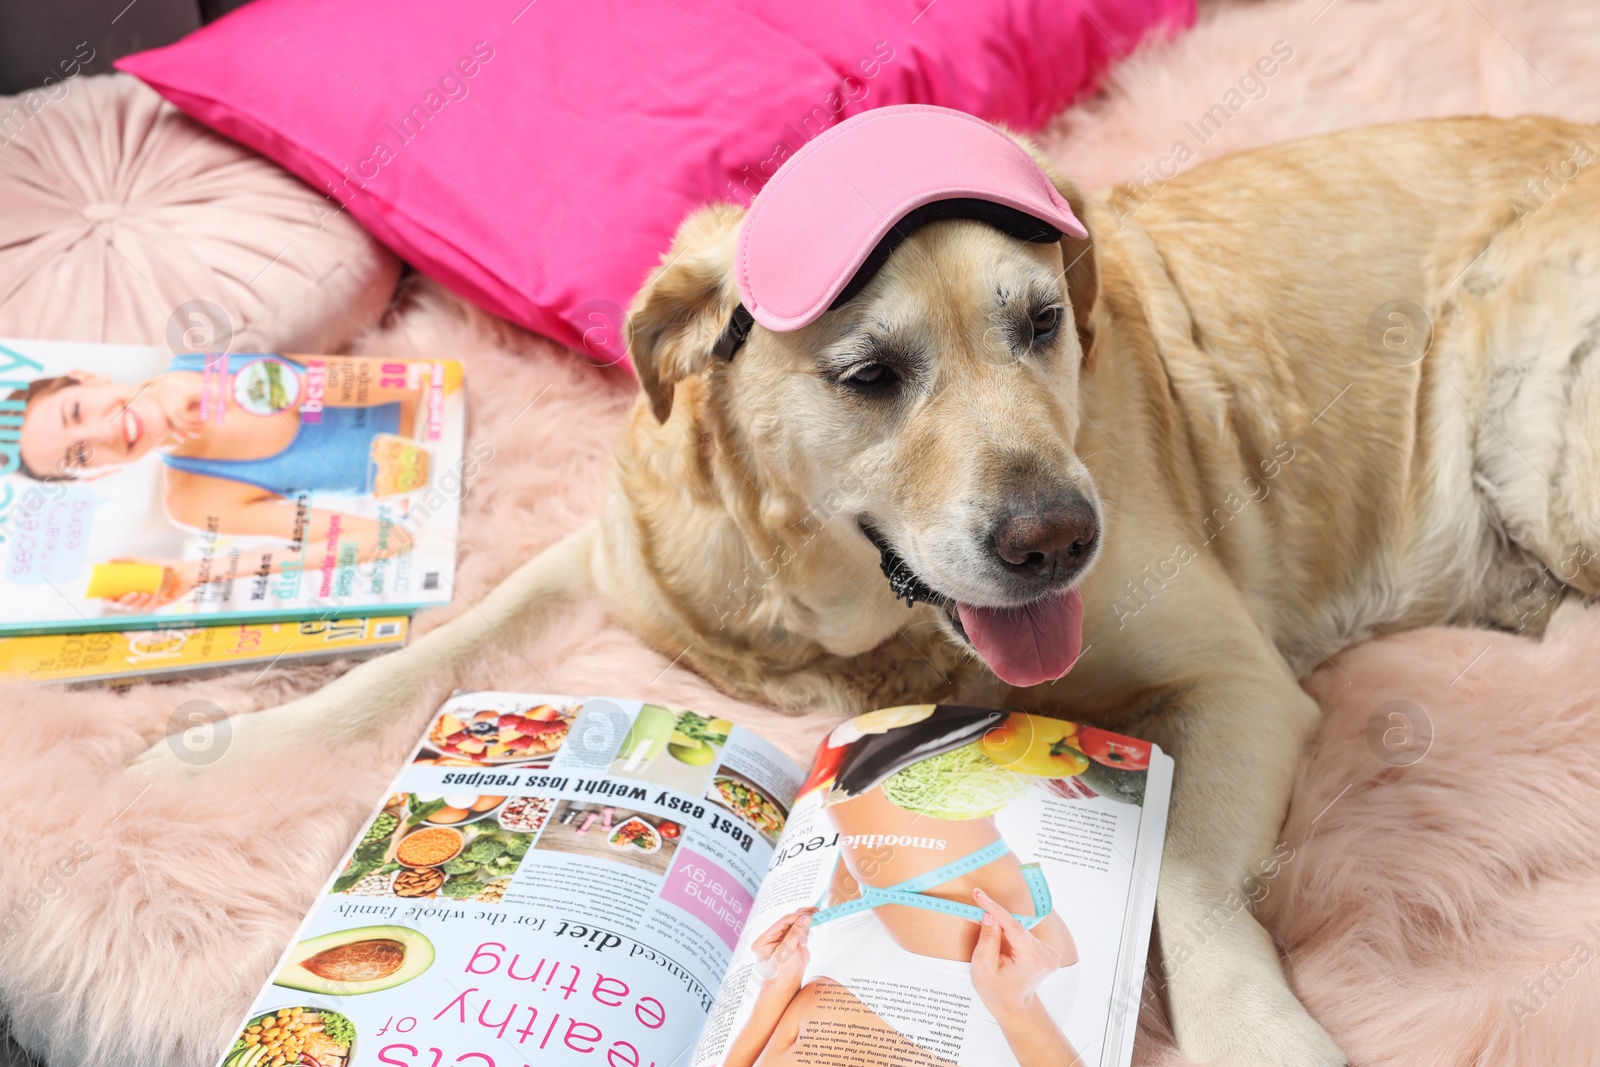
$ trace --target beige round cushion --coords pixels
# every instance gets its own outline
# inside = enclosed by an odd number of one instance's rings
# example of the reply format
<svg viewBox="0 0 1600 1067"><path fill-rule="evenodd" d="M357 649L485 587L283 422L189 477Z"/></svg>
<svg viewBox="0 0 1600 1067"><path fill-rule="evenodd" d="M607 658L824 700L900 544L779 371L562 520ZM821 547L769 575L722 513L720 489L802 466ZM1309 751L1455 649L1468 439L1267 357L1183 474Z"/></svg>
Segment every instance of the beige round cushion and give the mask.
<svg viewBox="0 0 1600 1067"><path fill-rule="evenodd" d="M333 352L379 320L395 290L401 263L331 202L282 168L193 122L130 75L77 78L0 100L0 336L167 345L176 350Z"/></svg>

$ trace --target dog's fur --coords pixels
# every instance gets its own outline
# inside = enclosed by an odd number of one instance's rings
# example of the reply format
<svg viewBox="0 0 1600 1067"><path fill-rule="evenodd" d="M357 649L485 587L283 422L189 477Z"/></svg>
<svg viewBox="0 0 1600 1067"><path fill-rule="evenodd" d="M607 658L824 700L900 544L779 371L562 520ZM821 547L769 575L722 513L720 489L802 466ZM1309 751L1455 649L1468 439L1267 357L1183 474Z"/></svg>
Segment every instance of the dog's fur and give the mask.
<svg viewBox="0 0 1600 1067"><path fill-rule="evenodd" d="M1088 197L1059 182L1093 239L1028 246L975 222L945 221L919 229L852 303L794 334L756 333L731 362L711 350L738 297L730 277L740 210L718 205L693 214L634 304L630 342L645 392L620 443L601 520L522 567L472 613L294 703L235 723L234 759L248 740L363 732L429 679L465 671L474 648L496 629L529 633L592 588L638 633L733 693L792 707L858 708L932 699L1053 709L1159 741L1179 767L1158 902L1161 980L1185 1054L1245 1065L1342 1064L1344 1056L1289 992L1269 935L1247 914L1211 921L1273 854L1297 757L1318 716L1296 678L1358 638L1435 622L1488 622L1537 632L1545 622L1518 594L1547 574L1587 597L1600 591L1600 426L1600 251L1600 186L1586 174L1600 142L1592 129L1549 120L1463 119L1363 129L1260 150L1200 168L1150 194L1123 189ZM865 517L935 592L971 603L1015 605L1028 595L993 564L990 529L1011 499L1049 491L1079 493L1099 514L1098 559L1082 580L1085 652L1057 683L1011 693L979 663L939 605L898 603L858 522ZM899 389L866 397L838 383L872 342L905 378ZM1042 296L1070 308L1071 322L1046 344L1018 342L1017 328Z"/></svg>

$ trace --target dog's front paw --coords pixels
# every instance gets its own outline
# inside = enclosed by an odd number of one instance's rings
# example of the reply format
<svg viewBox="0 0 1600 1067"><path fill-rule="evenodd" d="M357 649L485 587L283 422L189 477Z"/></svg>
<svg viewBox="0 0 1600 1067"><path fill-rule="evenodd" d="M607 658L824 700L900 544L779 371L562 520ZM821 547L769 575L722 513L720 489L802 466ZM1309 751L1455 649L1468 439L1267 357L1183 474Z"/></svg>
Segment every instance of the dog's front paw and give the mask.
<svg viewBox="0 0 1600 1067"><path fill-rule="evenodd" d="M179 779L192 777L216 767L242 765L252 755L275 743L294 743L305 730L307 716L299 702L244 715L228 716L215 705L205 701L194 701L177 709L168 725L169 733L134 758L127 769L132 773L154 779Z"/></svg>
<svg viewBox="0 0 1600 1067"><path fill-rule="evenodd" d="M1166 960L1169 1001L1177 1044L1187 1058L1224 1067L1345 1067L1348 1060L1336 1043L1308 1013L1286 984L1269 936L1247 912L1232 916L1231 929L1218 934L1191 955Z"/></svg>
<svg viewBox="0 0 1600 1067"><path fill-rule="evenodd" d="M237 739L234 735L235 720L224 719L206 730L185 729L161 738L135 757L128 766L128 772L151 779L175 780L194 777L227 759Z"/></svg>
<svg viewBox="0 0 1600 1067"><path fill-rule="evenodd" d="M1225 1067L1344 1067L1349 1061L1337 1044L1280 982L1270 984L1246 980L1212 997L1209 1009L1174 1026L1179 1047L1187 1057Z"/></svg>
<svg viewBox="0 0 1600 1067"><path fill-rule="evenodd" d="M163 737L133 758L126 767L129 773L153 780L191 777L199 773L202 767L180 760L170 745L171 737Z"/></svg>

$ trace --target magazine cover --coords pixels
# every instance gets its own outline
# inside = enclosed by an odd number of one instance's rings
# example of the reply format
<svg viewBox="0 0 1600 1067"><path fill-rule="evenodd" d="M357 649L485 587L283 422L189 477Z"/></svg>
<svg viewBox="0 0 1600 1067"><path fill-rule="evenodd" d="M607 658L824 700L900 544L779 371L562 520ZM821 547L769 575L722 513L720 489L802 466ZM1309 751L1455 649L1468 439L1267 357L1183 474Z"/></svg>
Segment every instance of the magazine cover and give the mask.
<svg viewBox="0 0 1600 1067"><path fill-rule="evenodd" d="M247 623L134 631L109 631L0 637L0 678L77 685L110 684L123 685L198 676L232 668L279 665L344 657L363 657L401 648L406 641L410 619L406 616L382 616L261 623Z"/></svg>
<svg viewBox="0 0 1600 1067"><path fill-rule="evenodd" d="M927 704L859 715L831 733L808 773L750 730L692 710L627 700L486 692L457 694L440 710L220 1057L223 1067L299 1064L317 1067L526 1067L531 1064L635 1067L916 1064L1126 1067L1131 1060L1171 778L1171 760L1147 743L1044 716Z"/></svg>
<svg viewBox="0 0 1600 1067"><path fill-rule="evenodd" d="M48 633L151 628L241 621L400 613L448 601L453 578L465 420L461 365L453 360L380 361L361 357L218 353L174 356L161 348L0 339L0 633Z"/></svg>

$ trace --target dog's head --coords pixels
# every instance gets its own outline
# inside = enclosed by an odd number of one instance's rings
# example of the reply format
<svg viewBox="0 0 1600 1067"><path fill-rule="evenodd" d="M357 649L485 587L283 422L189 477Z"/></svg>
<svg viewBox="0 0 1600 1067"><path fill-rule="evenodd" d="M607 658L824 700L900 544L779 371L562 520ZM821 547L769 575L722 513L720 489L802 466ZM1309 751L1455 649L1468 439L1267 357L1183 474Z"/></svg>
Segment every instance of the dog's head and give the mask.
<svg viewBox="0 0 1600 1067"><path fill-rule="evenodd" d="M1082 607L1074 588L1095 557L1100 541L1100 508L1088 471L1073 449L1079 425L1078 382L1093 341L1091 321L1098 288L1092 238L1029 244L978 221L954 219L928 223L909 235L856 296L801 329L780 334L755 326L732 360L717 355L717 343L740 300L734 283L735 243L744 212L721 204L692 214L629 314L629 348L656 420L697 417L727 450L749 456L763 483L810 501L833 500L878 552L895 594L939 607L943 624L1011 685L1034 685L1066 672L1080 649ZM704 380L702 411L673 413L675 389L692 376ZM1083 198L1069 183L1055 182L1080 218Z"/></svg>

